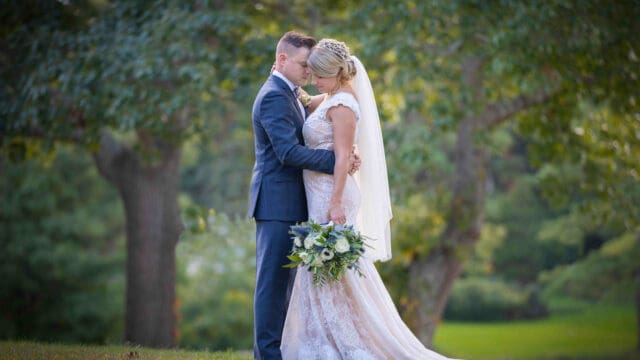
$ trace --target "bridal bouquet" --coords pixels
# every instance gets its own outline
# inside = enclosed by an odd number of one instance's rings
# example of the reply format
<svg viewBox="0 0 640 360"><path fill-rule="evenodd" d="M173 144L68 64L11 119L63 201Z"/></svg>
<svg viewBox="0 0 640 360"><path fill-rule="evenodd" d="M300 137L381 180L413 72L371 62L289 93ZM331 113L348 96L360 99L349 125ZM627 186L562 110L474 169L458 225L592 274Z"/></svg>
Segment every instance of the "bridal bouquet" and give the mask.
<svg viewBox="0 0 640 360"><path fill-rule="evenodd" d="M355 230L352 225L335 225L331 222L323 225L310 221L302 224L291 226L290 231L293 241L292 251L288 258L292 261L284 267L292 268L298 266L307 266L309 271L313 273L313 284L320 287L330 281L339 281L347 269L352 269L362 276L358 263L359 258L365 251L365 237Z"/></svg>

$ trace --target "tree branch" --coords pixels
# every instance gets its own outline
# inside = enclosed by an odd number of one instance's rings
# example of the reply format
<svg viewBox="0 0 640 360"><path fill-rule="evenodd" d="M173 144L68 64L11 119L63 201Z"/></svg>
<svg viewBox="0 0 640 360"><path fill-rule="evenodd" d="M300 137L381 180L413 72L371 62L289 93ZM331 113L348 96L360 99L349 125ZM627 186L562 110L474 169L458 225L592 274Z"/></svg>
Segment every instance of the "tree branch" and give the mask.
<svg viewBox="0 0 640 360"><path fill-rule="evenodd" d="M432 53L438 56L445 57L452 55L457 52L464 43L464 39L459 39L446 47L442 47L434 45L430 45L428 44L423 47L426 52Z"/></svg>
<svg viewBox="0 0 640 360"><path fill-rule="evenodd" d="M18 131L18 135L23 136L28 138L41 139L53 139L57 141L64 142L74 143L79 144L81 143L84 135L84 129L76 129L68 134L51 136L51 134L41 127L33 125L19 130Z"/></svg>
<svg viewBox="0 0 640 360"><path fill-rule="evenodd" d="M547 90L545 89L532 94L521 95L515 98L504 101L500 101L487 106L484 112L479 116L478 123L480 127L489 130L501 124L519 112L531 107L542 104L549 100L552 96L556 94L558 90L556 89Z"/></svg>
<svg viewBox="0 0 640 360"><path fill-rule="evenodd" d="M113 183L116 179L113 165L119 155L128 150L124 145L120 143L111 136L108 131L104 129L100 131L100 139L99 150L92 153L94 160L100 174L109 181ZM74 143L78 145L82 144L85 133L83 129L78 129L71 133L64 135L56 135L54 140L64 142ZM46 139L52 137L43 128L36 126L32 126L20 131L20 135L23 136L38 139Z"/></svg>
<svg viewBox="0 0 640 360"><path fill-rule="evenodd" d="M115 168L116 161L122 153L130 150L119 142L105 129L100 131L100 142L98 151L93 152L92 156L100 174L106 179L113 184L116 185L117 179Z"/></svg>

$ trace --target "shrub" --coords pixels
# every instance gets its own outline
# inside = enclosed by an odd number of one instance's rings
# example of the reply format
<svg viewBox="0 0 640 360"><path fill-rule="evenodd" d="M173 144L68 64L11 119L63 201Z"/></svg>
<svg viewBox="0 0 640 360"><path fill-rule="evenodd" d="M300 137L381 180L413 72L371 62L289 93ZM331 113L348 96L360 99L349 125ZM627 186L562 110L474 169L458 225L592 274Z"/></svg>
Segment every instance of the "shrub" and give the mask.
<svg viewBox="0 0 640 360"><path fill-rule="evenodd" d="M180 304L181 321L179 325L180 337L179 342L181 347L217 350L236 349L251 349L253 342L253 297L255 277L255 227L253 223L243 219L233 219L224 214L212 212L206 215L199 222L192 206L185 214L186 227L191 230L184 234L177 248L178 274L178 296ZM201 223L202 232L192 231Z"/></svg>
<svg viewBox="0 0 640 360"><path fill-rule="evenodd" d="M458 280L454 285L444 316L447 320L470 321L494 321L544 317L548 312L546 306L542 303L536 289L521 290L502 281L486 278L475 277Z"/></svg>
<svg viewBox="0 0 640 360"><path fill-rule="evenodd" d="M74 154L73 149L61 146L46 162L41 159L30 159L19 162L10 162L0 157L0 197L2 201L0 208L0 280L0 339L26 339L61 342L104 343L121 339L125 286L123 269L125 264L122 213L117 194L100 180L88 156Z"/></svg>
<svg viewBox="0 0 640 360"><path fill-rule="evenodd" d="M591 252L585 259L570 265L556 267L552 270L541 273L538 280L544 287L545 298L556 297L569 297L597 302L604 301L625 302L633 298L635 275L640 254L640 246L633 233L628 233L609 241L599 250Z"/></svg>

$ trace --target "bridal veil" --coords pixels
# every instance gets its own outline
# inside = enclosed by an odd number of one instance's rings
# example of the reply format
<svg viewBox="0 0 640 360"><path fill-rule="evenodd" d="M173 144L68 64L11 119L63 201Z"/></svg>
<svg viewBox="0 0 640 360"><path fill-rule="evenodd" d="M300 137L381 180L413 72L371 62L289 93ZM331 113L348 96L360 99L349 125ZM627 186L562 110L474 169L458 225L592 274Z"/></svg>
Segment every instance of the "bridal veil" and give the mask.
<svg viewBox="0 0 640 360"><path fill-rule="evenodd" d="M362 161L359 171L354 176L362 194L360 209L357 218L357 226L360 232L372 240L367 243L373 247L367 249L365 256L374 261L385 261L391 259L390 224L392 214L385 153L379 116L372 86L365 68L357 57L351 55L356 67L356 74L353 80L353 87L360 106L361 116L359 125L357 145Z"/></svg>

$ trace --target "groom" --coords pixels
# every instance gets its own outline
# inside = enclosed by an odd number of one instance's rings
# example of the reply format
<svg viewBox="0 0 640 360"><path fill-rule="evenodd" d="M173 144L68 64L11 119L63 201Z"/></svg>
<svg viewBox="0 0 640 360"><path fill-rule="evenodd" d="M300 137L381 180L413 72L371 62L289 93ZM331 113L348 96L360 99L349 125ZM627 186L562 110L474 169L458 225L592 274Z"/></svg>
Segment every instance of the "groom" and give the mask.
<svg viewBox="0 0 640 360"><path fill-rule="evenodd" d="M295 94L299 87L306 84L310 75L306 62L311 48L316 45L316 40L306 35L288 31L279 41L276 50L276 60L273 72L261 88L254 102L252 117L254 135L255 161L250 189L250 199L248 216L256 219L256 286L254 298L254 358L259 359L281 359L280 346L282 332L296 270L282 268L288 261L286 257L291 248L291 240L288 232L291 225L308 220L306 196L302 175L302 168L332 174L335 160L333 152L325 150L313 150L305 147L301 130L307 113Z"/></svg>

